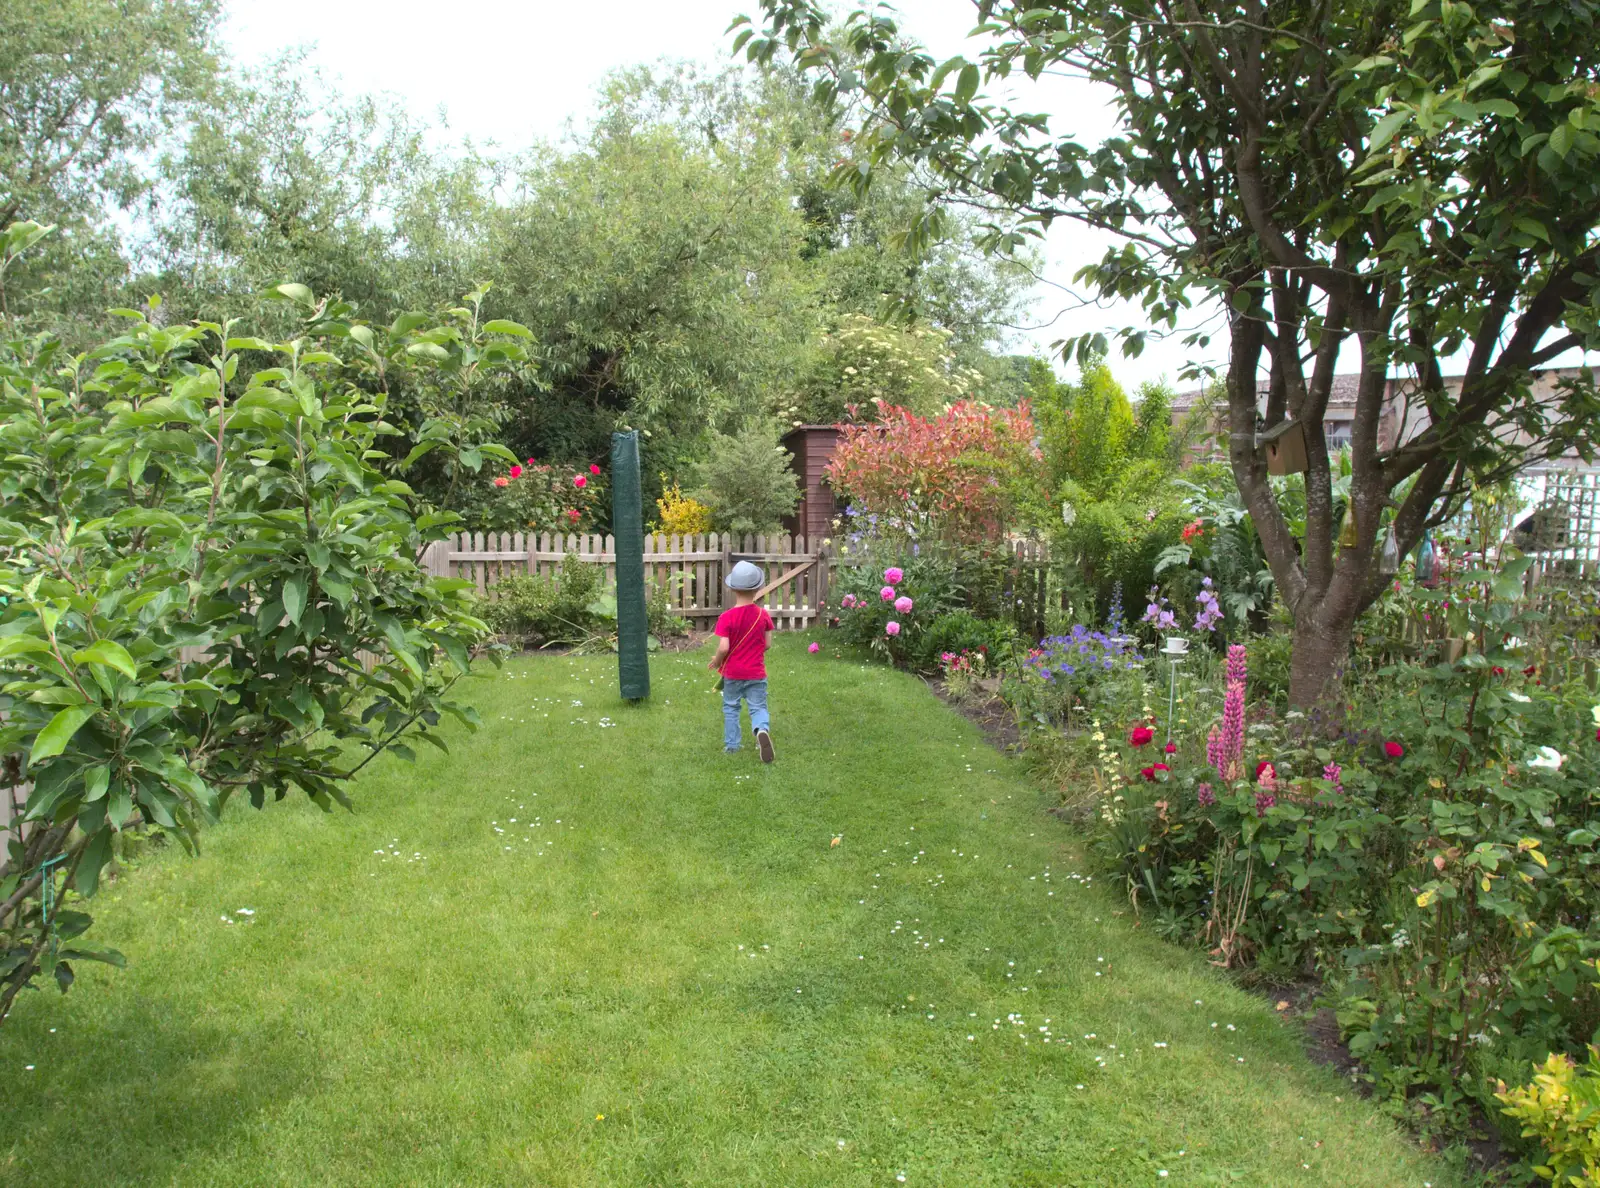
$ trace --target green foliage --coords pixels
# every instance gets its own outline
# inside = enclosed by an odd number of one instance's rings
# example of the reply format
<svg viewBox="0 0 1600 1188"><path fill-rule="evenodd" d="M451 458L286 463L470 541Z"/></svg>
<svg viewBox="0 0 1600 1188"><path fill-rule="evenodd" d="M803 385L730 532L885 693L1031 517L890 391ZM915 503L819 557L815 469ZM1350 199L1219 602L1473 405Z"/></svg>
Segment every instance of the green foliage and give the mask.
<svg viewBox="0 0 1600 1188"><path fill-rule="evenodd" d="M736 434L714 436L707 459L699 466L699 486L693 496L711 508L715 530L740 534L775 532L780 528L781 520L792 512L800 499L799 478L790 467L791 455L779 445L776 432L758 423L753 423Z"/></svg>
<svg viewBox="0 0 1600 1188"><path fill-rule="evenodd" d="M477 602L477 612L492 630L519 647L614 647L616 610L614 593L605 589L605 567L581 561L575 554L565 556L558 574L543 576L520 574L506 576L495 582L490 595ZM664 638L684 634L689 624L674 613L671 584L646 580L647 626L654 644Z"/></svg>
<svg viewBox="0 0 1600 1188"><path fill-rule="evenodd" d="M1146 446L1152 441L1149 426L1138 435L1133 408L1102 358L1084 362L1077 385L1057 387L1054 401L1042 404L1036 412L1045 459L1047 480L1053 491L1070 481L1096 499L1104 497L1109 487L1120 478L1129 457L1149 457L1130 450L1136 439ZM1165 457L1165 444L1162 440L1154 457Z"/></svg>
<svg viewBox="0 0 1600 1188"><path fill-rule="evenodd" d="M818 360L792 403L777 409L778 418L798 424L827 424L875 418L877 401L902 407L922 416L935 416L952 402L978 397L983 377L976 369L960 366L949 346L950 332L930 327L886 325L862 314L848 314L834 331L823 336L818 346Z"/></svg>
<svg viewBox="0 0 1600 1188"><path fill-rule="evenodd" d="M604 589L604 569L598 565L584 562L572 553L563 559L559 574L548 576L521 574L506 576L495 583L492 595L479 601L478 612L486 623L498 633L523 646L574 645L584 641L598 628L604 606L599 602Z"/></svg>
<svg viewBox="0 0 1600 1188"><path fill-rule="evenodd" d="M1495 1096L1503 1105L1503 1113L1522 1124L1521 1137L1538 1139L1547 1157L1533 1169L1540 1177L1556 1185L1582 1188L1600 1183L1600 1050L1590 1045L1586 1064L1580 1065L1561 1053L1551 1053L1542 1066L1535 1064L1533 1082L1509 1090L1500 1082Z"/></svg>
<svg viewBox="0 0 1600 1188"><path fill-rule="evenodd" d="M929 555L900 554L879 548L859 564L837 567L833 588L837 595L839 635L846 643L863 646L892 663L906 664L923 671L938 671L941 641L948 642L946 635L933 635L938 623L959 605L960 593L953 564ZM895 605L899 599L911 599L910 607ZM899 581L889 581L899 570ZM883 595L885 590L893 592L887 599Z"/></svg>
<svg viewBox="0 0 1600 1188"><path fill-rule="evenodd" d="M214 64L207 49L219 8L213 0L58 0L43 6L20 0L0 2L0 229L22 220L60 225L63 233L33 254L0 290L0 318L23 317L30 325L67 316L97 315L125 268L108 221L113 210L129 210L147 188L146 160L162 135L193 110L191 104L209 91Z"/></svg>
<svg viewBox="0 0 1600 1188"><path fill-rule="evenodd" d="M973 57L940 62L908 42L888 9L858 9L837 27L816 0L764 0L762 22L738 34L752 61L786 57L814 78L817 98L862 112L862 130L839 174L865 190L879 166L912 162L931 171L940 195L1015 214L1018 223L994 228L989 245L1007 251L1070 219L1121 238L1077 276L1101 300L1139 301L1145 319L1120 331L1124 352L1139 354L1151 333L1178 331L1198 297L1227 304L1230 461L1298 633L1315 646L1296 659L1294 698L1305 706L1336 695L1324 659L1381 591L1382 509L1398 502L1392 528L1403 554L1464 495L1463 472L1500 479L1531 462L1592 448L1600 396L1592 370L1575 371L1547 398L1533 392L1531 370L1571 350L1600 348L1600 274L1593 251L1600 222L1600 9L1559 0L1490 0L1475 4L1375 1L1309 11L1293 0L1265 3L1246 21L1229 5L1195 5L1183 22L1155 0L1066 0L1044 7L1020 0L984 4ZM1362 356L1356 423L1378 423L1396 366L1420 377L1406 423L1425 426L1394 449L1371 433L1352 439L1352 534L1342 542L1322 421L1342 346ZM1308 426L1305 531L1293 533L1260 454L1241 443L1258 429L1257 376L1270 375L1267 427L1293 417ZM1117 134L1089 141L1041 116L1030 92L1041 80L1065 73L1114 92ZM1107 350L1106 335L1089 332L1064 345L1083 362ZM937 234L947 206L930 201L918 232ZM1459 388L1443 381L1449 359L1466 361ZM1204 348L1211 332L1201 327L1184 341Z"/></svg>
<svg viewBox="0 0 1600 1188"><path fill-rule="evenodd" d="M116 833L138 823L166 829L189 848L232 796L245 792L256 807L298 788L324 809L347 801L342 785L381 751L408 756L416 739L443 746L435 731L445 713L472 723L472 711L448 697L485 630L466 601L465 584L428 578L415 560L428 542L443 537L453 518L420 508L408 486L377 469L388 425L384 398L365 389L376 371L414 359L436 379L473 356L480 367L507 366L514 354L462 329L451 317L393 334L353 321L349 308L314 302L303 286L285 285L277 293L306 313L305 335L283 343L243 336L231 323L160 327L130 312L124 334L76 357L45 336L0 347L1 465L0 668L1 750L23 758L30 829L0 863L0 928L5 929L0 1012L40 973L71 984L71 958L97 955L82 943L59 949L42 914L36 870L53 857L79 895L93 895ZM238 377L243 352L257 352L275 364ZM88 917L72 913L74 934L88 927Z"/></svg>

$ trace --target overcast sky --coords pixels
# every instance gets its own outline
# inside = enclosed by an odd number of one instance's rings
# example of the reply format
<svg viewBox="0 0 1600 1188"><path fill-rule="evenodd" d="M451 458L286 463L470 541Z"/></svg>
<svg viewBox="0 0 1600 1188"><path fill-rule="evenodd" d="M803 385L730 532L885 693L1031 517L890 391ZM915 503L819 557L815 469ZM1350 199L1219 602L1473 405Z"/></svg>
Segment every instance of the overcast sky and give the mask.
<svg viewBox="0 0 1600 1188"><path fill-rule="evenodd" d="M348 93L385 92L400 98L417 116L438 122L443 111L451 136L512 150L559 137L568 120L583 122L593 109L598 83L613 69L667 58L718 65L729 61L727 27L735 14L756 11L755 0L614 0L585 4L539 0L466 0L452 4L392 0L229 0L223 52L236 66L253 67L290 48L307 48L311 60ZM1059 289L1040 285L1031 321L1043 327L1021 335L1014 347L1044 353L1061 337L1143 323L1137 307L1061 309L1072 302ZM975 19L972 0L901 0L902 27L941 58L972 51L964 41ZM1028 95L1028 107L1051 114L1053 131L1096 141L1112 127L1113 115L1104 96L1085 83L1059 83L1050 91ZM1152 343L1138 360L1112 359L1114 370L1127 387L1164 376L1174 380L1187 362L1224 363L1223 338L1213 321L1213 342L1204 355L1190 355L1178 337ZM1103 252L1107 239L1060 222L1047 243L1046 279L1067 286L1074 271Z"/></svg>

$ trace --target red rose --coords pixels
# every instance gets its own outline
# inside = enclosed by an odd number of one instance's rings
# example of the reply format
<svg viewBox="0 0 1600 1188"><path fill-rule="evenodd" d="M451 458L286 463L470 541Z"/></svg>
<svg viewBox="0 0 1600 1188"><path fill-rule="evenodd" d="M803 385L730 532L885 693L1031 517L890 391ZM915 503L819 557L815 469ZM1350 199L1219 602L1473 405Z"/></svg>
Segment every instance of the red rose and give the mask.
<svg viewBox="0 0 1600 1188"><path fill-rule="evenodd" d="M1153 738L1153 729L1142 725L1134 728L1131 732L1129 738L1130 744L1136 748L1149 744Z"/></svg>
<svg viewBox="0 0 1600 1188"><path fill-rule="evenodd" d="M1175 754L1178 749L1177 744L1169 742L1165 746L1164 750L1166 754Z"/></svg>
<svg viewBox="0 0 1600 1188"><path fill-rule="evenodd" d="M526 461L526 466L532 467L536 465L536 461L534 457L529 457Z"/></svg>
<svg viewBox="0 0 1600 1188"><path fill-rule="evenodd" d="M523 468L519 465L515 464L511 466L509 473L511 479L517 479L521 477L523 473Z"/></svg>
<svg viewBox="0 0 1600 1188"><path fill-rule="evenodd" d="M1140 774L1145 780L1153 782L1156 779L1154 766L1148 766L1141 769Z"/></svg>
<svg viewBox="0 0 1600 1188"><path fill-rule="evenodd" d="M1498 676L1504 676L1506 671L1504 667L1500 666L1495 666L1492 670L1493 675Z"/></svg>
<svg viewBox="0 0 1600 1188"><path fill-rule="evenodd" d="M1391 759L1399 759L1403 757L1405 753L1404 747L1399 743L1395 741L1386 741L1384 744L1384 750L1387 757Z"/></svg>
<svg viewBox="0 0 1600 1188"><path fill-rule="evenodd" d="M576 509L568 509L567 514L569 520L575 523L580 519L580 512Z"/></svg>
<svg viewBox="0 0 1600 1188"><path fill-rule="evenodd" d="M1537 665L1530 665L1523 670L1523 676L1533 676L1537 671Z"/></svg>
<svg viewBox="0 0 1600 1188"><path fill-rule="evenodd" d="M573 482L574 486L581 489L586 486L587 480L586 476L580 474L573 478Z"/></svg>
<svg viewBox="0 0 1600 1188"><path fill-rule="evenodd" d="M601 474L601 468L595 464L591 464L589 470L591 474L597 476Z"/></svg>

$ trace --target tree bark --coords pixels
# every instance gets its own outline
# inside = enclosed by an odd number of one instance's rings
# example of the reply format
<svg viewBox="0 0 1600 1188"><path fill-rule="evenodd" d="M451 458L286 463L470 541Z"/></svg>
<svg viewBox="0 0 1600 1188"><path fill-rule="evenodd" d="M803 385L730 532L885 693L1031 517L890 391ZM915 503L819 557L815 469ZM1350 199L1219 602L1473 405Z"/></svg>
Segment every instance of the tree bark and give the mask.
<svg viewBox="0 0 1600 1188"><path fill-rule="evenodd" d="M1330 722L1341 718L1343 677L1348 660L1355 621L1359 613L1352 608L1334 608L1324 604L1314 608L1306 607L1295 616L1289 697L1291 707L1308 712L1321 711Z"/></svg>

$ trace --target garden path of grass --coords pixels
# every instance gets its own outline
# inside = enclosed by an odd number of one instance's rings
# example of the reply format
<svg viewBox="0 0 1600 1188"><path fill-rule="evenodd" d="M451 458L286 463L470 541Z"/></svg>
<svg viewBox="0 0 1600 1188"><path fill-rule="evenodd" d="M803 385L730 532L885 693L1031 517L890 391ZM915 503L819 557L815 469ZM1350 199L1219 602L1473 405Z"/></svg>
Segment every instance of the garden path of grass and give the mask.
<svg viewBox="0 0 1600 1188"><path fill-rule="evenodd" d="M292 803L231 811L195 860L174 850L147 857L99 898L95 936L129 954L126 971L85 968L71 995L28 994L0 1034L0 1181L6 1184L691 1185L1441 1185L1455 1182L1329 1073L1312 1068L1267 1005L1229 985L1199 957L1137 930L1116 887L1091 886L1072 829L1044 812L1044 798L914 678L842 659L806 656L800 638L782 638L770 666L779 763L719 753L719 710L701 654L654 657L655 697L641 709L619 703L612 659L522 659L474 684L486 729L410 765L384 758L359 781L354 815Z"/></svg>

